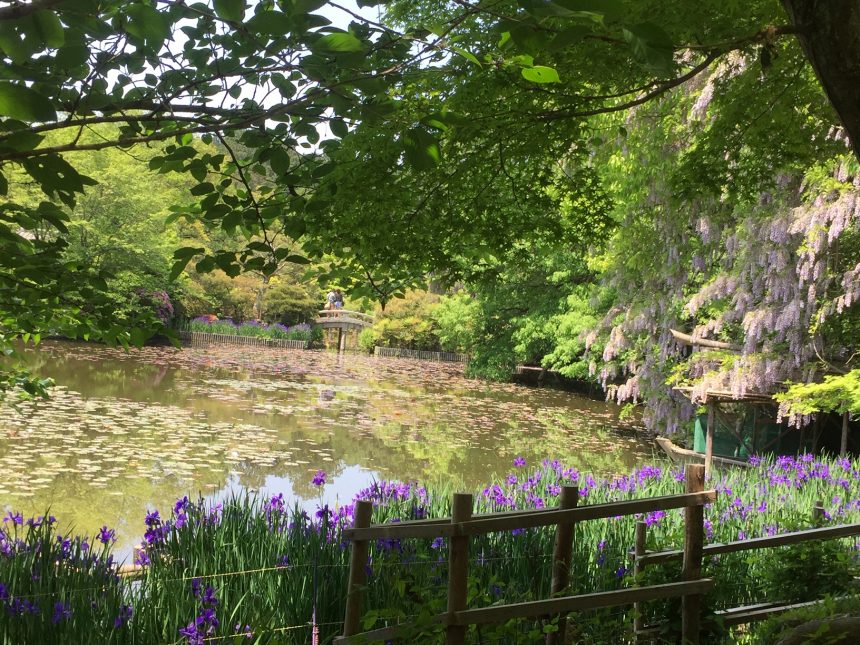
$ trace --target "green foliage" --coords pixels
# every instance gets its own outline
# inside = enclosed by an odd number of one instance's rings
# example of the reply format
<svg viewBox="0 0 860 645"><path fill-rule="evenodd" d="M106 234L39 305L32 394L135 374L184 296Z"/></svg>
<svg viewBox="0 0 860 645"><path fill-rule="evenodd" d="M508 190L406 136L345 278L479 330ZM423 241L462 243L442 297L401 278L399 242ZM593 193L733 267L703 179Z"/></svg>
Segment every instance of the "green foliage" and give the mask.
<svg viewBox="0 0 860 645"><path fill-rule="evenodd" d="M420 350L437 351L441 348L437 324L433 314L439 305L440 296L425 291L413 290L406 293L403 298L398 298L391 301L383 312L380 307L376 312L376 320L372 328L364 330L359 338L359 346L367 352L374 346L395 347ZM451 351L444 347L445 351Z"/></svg>
<svg viewBox="0 0 860 645"><path fill-rule="evenodd" d="M817 383L798 383L790 384L785 392L778 393L774 397L780 404L782 412L789 415L808 415L820 412L848 412L855 416L860 415L860 370L854 369L845 374L825 376L823 382Z"/></svg>
<svg viewBox="0 0 860 645"><path fill-rule="evenodd" d="M269 322L278 322L288 325L313 321L324 300L324 295L318 287L301 282L292 282L286 278L275 277L264 298L263 319Z"/></svg>
<svg viewBox="0 0 860 645"><path fill-rule="evenodd" d="M786 602L798 602L811 597L823 597L827 595L840 595L852 590L854 577L858 571L858 564L854 555L846 552L843 546L834 541L813 541L784 548L777 558L770 558L763 567L762 584L764 589L773 589Z"/></svg>
<svg viewBox="0 0 860 645"><path fill-rule="evenodd" d="M831 619L835 617L850 616L856 617L860 616L860 595L848 595L840 598L827 597L823 602L777 615L759 623L754 623L748 637L737 641L743 644L767 645L780 642L798 627L811 621ZM820 630L816 630L816 640L810 641L807 634L805 642L819 643L823 645L829 642L849 642L836 639L851 638L851 635L835 634L825 623Z"/></svg>

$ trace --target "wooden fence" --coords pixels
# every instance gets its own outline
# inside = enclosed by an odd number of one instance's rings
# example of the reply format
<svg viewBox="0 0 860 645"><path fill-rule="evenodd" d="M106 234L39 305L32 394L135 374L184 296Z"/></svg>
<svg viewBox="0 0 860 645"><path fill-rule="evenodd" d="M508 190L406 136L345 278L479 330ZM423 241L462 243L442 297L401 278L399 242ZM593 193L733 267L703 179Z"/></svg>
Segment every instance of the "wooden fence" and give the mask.
<svg viewBox="0 0 860 645"><path fill-rule="evenodd" d="M291 349L308 349L309 341L278 339L271 339L259 337L199 332L180 332L180 338L182 342L193 347L204 347L214 345L229 345Z"/></svg>
<svg viewBox="0 0 860 645"><path fill-rule="evenodd" d="M860 535L860 523L824 527L820 526L824 513L823 505L819 502L812 508L812 521L816 528L775 535L723 543L715 543L702 547L702 557L754 550L787 546L815 540L844 538ZM812 605L818 601L797 604L783 603L763 603L735 607L715 612L724 626L735 626L765 619L773 615L786 612L799 607ZM641 574L647 566L675 561L683 558L683 550L671 550L656 552L646 552L647 528L645 522L637 522L633 555L634 563L634 574ZM634 620L634 633L638 636L646 636L657 630L660 626L644 626L640 610Z"/></svg>
<svg viewBox="0 0 860 645"><path fill-rule="evenodd" d="M704 465L688 464L685 470L686 494L579 506L579 487L563 486L559 508L506 512L472 516L472 494L454 494L451 517L377 525L370 525L372 504L367 501L357 502L354 528L343 533L352 543L343 633L334 643L347 644L353 636L359 642L390 640L409 634L410 625L405 623L359 633L369 545L370 540L449 537L448 612L434 616L434 622L443 626L447 644L464 644L467 625L503 623L516 618L543 618L559 616L558 631L546 635L546 645L557 645L564 642L567 613L632 604L635 608L633 628L638 641L660 630L660 625L644 626L641 608L644 602L672 597L682 597L682 643L695 645L699 643L701 618L701 596L714 588L713 580L701 577L703 557L750 550L780 547L814 540L843 538L860 535L860 523L826 527L820 527L824 511L820 502L812 511L813 529L704 546L704 504L715 501L715 490L704 491ZM633 558L634 579L638 579L647 566L675 561L681 561L681 580L677 582L571 596L562 595L568 587L574 528L578 522L673 509L684 508L684 544L682 549L653 552L646 552L647 524L639 520L636 525ZM469 536L491 532L540 527L556 525L552 564L551 599L471 609L467 606ZM724 626L742 625L814 603L766 603L730 608L716 613Z"/></svg>
<svg viewBox="0 0 860 645"><path fill-rule="evenodd" d="M452 352L444 352L416 350L401 348L394 348L374 346L374 355L384 357L390 357L411 358L444 362L452 362L467 363L470 355Z"/></svg>
<svg viewBox="0 0 860 645"><path fill-rule="evenodd" d="M704 466L689 464L686 468L686 494L614 502L579 507L579 487L567 486L562 489L559 508L496 513L472 516L473 499L471 494L454 494L451 517L371 526L372 502L358 501L355 512L355 528L344 531L344 535L352 540L352 546L343 633L335 642L345 644L353 637L362 642L394 639L408 632L409 624L402 624L359 633L366 576L366 565L370 540L449 537L448 598L447 612L433 619L444 627L447 645L464 644L468 625L503 623L515 618L542 618L559 615L558 631L546 635L547 644L555 645L564 642L566 622L565 613L612 607L671 597L682 597L682 638L685 643L698 644L701 595L712 588L713 580L701 578L701 565L704 546L703 505L716 499L715 490L704 491ZM574 528L578 522L678 508L685 508L685 540L682 552L682 580L678 582L581 595L561 595L568 588ZM493 532L555 525L556 529L553 558L550 599L472 609L467 608L469 536Z"/></svg>

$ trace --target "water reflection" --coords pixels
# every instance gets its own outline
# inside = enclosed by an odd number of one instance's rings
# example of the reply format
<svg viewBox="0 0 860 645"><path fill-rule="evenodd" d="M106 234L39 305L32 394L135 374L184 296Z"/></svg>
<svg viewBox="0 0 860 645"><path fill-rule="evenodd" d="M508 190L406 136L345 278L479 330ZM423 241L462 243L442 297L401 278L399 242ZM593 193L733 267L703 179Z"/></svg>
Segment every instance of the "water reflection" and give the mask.
<svg viewBox="0 0 860 645"><path fill-rule="evenodd" d="M607 473L626 471L652 457L651 445L632 433L618 433L617 407L563 392L478 382L462 378L461 366L351 355L346 358L323 352L230 348L192 349L148 348L131 352L83 344L47 343L26 355L32 369L58 382L51 401L0 406L0 505L38 514L49 508L65 523L90 532L105 524L115 527L126 548L140 537L145 508L166 508L184 494L228 495L247 488L299 497L307 503L345 501L375 479L390 478L435 482L456 480L474 489L509 470L513 456L523 455L532 462L555 457L583 470ZM320 491L310 481L318 468L328 472L328 483Z"/></svg>

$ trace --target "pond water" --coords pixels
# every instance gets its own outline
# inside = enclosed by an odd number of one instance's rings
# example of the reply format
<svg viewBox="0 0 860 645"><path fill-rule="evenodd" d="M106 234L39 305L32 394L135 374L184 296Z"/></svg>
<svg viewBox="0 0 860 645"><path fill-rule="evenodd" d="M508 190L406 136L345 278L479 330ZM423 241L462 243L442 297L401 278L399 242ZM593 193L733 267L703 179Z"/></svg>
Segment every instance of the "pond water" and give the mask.
<svg viewBox="0 0 860 645"><path fill-rule="evenodd" d="M582 470L606 474L626 471L653 458L651 442L618 420L618 407L562 391L464 379L461 365L351 354L234 347L192 349L150 348L128 351L88 344L47 342L25 353L30 369L57 381L50 400L0 404L0 508L38 515L49 509L65 525L90 534L104 524L117 528L119 553L127 553L143 532L143 516L148 508L168 510L181 495L223 496L246 489L295 497L307 504L347 502L360 489L379 479L419 480L423 483L453 482L471 491L510 471L513 458L523 455L530 464L553 457ZM319 488L311 481L318 470L326 471L326 483Z"/></svg>

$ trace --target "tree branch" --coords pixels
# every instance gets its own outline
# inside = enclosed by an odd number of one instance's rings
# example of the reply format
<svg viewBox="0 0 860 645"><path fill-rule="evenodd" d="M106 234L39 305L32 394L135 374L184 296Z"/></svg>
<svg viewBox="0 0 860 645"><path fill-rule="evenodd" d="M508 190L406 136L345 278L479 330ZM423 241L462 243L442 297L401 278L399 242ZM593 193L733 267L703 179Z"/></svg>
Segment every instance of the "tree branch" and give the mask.
<svg viewBox="0 0 860 645"><path fill-rule="evenodd" d="M5 20L13 20L30 15L35 12L51 8L64 0L35 0L27 4L21 3L16 3L9 6L0 8L0 21Z"/></svg>
<svg viewBox="0 0 860 645"><path fill-rule="evenodd" d="M684 84L709 67L712 62L718 58L720 54L711 51L702 62L691 69L686 73L670 81L660 83L658 87L651 91L646 93L635 99L613 106L607 106L586 110L556 110L538 115L539 119L545 121L553 121L561 119L580 118L615 112L624 111L650 101L674 88Z"/></svg>

